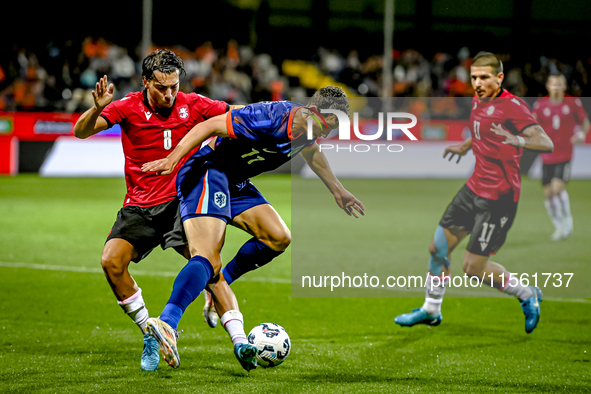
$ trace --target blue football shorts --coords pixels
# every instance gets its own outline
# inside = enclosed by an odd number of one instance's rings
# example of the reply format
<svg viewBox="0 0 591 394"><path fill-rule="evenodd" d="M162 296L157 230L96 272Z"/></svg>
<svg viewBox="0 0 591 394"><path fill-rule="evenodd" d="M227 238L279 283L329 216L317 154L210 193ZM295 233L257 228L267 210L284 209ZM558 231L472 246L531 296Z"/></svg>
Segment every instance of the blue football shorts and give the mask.
<svg viewBox="0 0 591 394"><path fill-rule="evenodd" d="M185 165L177 176L177 194L180 200L180 209L182 221L199 216L217 217L228 223L235 217L245 211L257 205L268 204L268 202L249 180L238 183L230 182L226 174L216 169L205 166L189 166Z"/></svg>

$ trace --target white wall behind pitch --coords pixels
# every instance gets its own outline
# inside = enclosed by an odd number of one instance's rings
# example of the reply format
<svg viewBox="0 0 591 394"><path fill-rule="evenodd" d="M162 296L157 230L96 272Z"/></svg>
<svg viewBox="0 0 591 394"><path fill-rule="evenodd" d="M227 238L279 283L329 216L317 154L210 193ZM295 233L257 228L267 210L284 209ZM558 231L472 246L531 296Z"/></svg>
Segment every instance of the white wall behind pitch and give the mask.
<svg viewBox="0 0 591 394"><path fill-rule="evenodd" d="M58 137L40 169L40 175L43 177L124 177L124 164L125 160L122 148L120 137L91 137L91 139L81 140L74 137Z"/></svg>
<svg viewBox="0 0 591 394"><path fill-rule="evenodd" d="M332 169L338 177L349 178L426 178L453 179L467 179L473 171L475 159L471 151L456 165L456 158L450 162L442 157L445 147L451 144L447 142L405 142L398 143L404 147L401 153L389 152L381 146L379 153L374 149L366 153L347 151L347 145L340 144L338 152L336 148L324 150ZM49 153L40 170L40 175L46 177L124 177L124 158L120 137L92 137L86 140L82 140L72 137L59 137ZM576 145L572 167L572 179L591 179L591 144ZM535 179L541 178L541 161L538 156L528 175ZM308 166L303 166L301 173L304 178L316 177Z"/></svg>
<svg viewBox="0 0 591 394"><path fill-rule="evenodd" d="M398 153L387 152L381 148L381 152L371 151L367 153L351 152L340 148L337 153L336 149L323 150L336 176L344 178L397 178L418 179L422 178L431 179L467 179L472 173L475 162L475 157L471 151L464 156L458 164L457 157L451 161L443 158L445 147L454 144L449 142L406 142L399 142L403 147L403 151ZM571 179L591 179L591 144L575 146L574 156ZM535 179L541 179L541 159L538 157L530 169L529 176ZM312 178L317 177L306 164L301 171L301 176L305 178Z"/></svg>

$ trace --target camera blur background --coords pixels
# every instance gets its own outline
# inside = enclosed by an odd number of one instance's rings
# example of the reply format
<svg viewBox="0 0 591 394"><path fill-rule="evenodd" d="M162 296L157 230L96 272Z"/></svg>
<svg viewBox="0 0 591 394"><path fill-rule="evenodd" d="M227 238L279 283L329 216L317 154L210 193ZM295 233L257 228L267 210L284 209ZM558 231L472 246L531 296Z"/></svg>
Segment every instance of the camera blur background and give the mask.
<svg viewBox="0 0 591 394"><path fill-rule="evenodd" d="M141 87L140 69L143 56L152 48L169 48L175 50L184 59L187 72L181 87L186 92L196 91L215 99L237 104L309 95L329 77L349 87L352 93L363 96L382 96L382 69L384 62L384 22L385 2L380 0L244 0L172 3L156 0L137 1L103 1L97 6L66 1L31 6L25 3L14 3L11 13L4 15L4 37L0 45L0 111L50 111L81 112L93 104L89 93L100 76L107 74L116 87L116 99ZM584 43L590 41L591 3L572 0L557 2L549 0L454 1L436 0L396 0L394 11L392 89L394 96L472 96L469 80L470 58L483 49L499 54L505 64L505 88L517 95L535 97L545 94L545 79L551 71L560 71L566 75L570 94L589 97L591 59ZM151 31L142 31L151 24Z"/></svg>

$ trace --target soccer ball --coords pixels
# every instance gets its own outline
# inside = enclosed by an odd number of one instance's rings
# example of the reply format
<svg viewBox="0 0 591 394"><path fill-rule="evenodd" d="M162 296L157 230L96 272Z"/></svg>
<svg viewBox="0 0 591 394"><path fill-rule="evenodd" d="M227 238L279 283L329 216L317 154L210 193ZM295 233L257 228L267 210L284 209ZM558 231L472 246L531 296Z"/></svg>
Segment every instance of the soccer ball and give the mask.
<svg viewBox="0 0 591 394"><path fill-rule="evenodd" d="M248 342L257 347L258 351L256 357L258 365L264 368L273 367L282 363L289 355L291 347L291 341L285 329L279 325L272 323L263 323L253 328L248 335Z"/></svg>

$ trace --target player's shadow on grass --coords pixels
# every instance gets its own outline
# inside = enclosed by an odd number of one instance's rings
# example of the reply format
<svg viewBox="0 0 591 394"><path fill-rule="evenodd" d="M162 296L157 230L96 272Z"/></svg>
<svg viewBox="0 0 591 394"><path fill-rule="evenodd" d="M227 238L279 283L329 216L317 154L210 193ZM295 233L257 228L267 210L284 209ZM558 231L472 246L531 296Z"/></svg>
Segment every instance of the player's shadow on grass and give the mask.
<svg viewBox="0 0 591 394"><path fill-rule="evenodd" d="M393 377L370 374L359 373L329 372L324 373L320 372L321 373L303 373L295 377L295 381L303 382L326 383L400 383L398 384L413 382L417 383L423 381L425 385L429 379L418 378L414 377Z"/></svg>
<svg viewBox="0 0 591 394"><path fill-rule="evenodd" d="M438 378L433 376L426 378L412 376L396 377L382 376L373 374L328 372L326 373L305 373L295 377L294 381L304 382L345 384L350 383L386 383L404 385L408 387L415 386L422 389L429 387L437 387L440 392L448 390L451 392L457 392L460 386L462 392L480 392L484 386L490 390L499 389L506 392L557 392L565 390L565 385L560 383L546 383L542 382L532 383L528 382L514 383L499 382L494 380L488 380L479 378L469 379L463 374L456 379L450 379L448 374L442 378ZM567 392L588 392L589 387L583 383L572 385L566 385Z"/></svg>
<svg viewBox="0 0 591 394"><path fill-rule="evenodd" d="M435 345L440 349L456 350L474 348L475 346L481 348L497 346L501 344L512 345L529 342L532 338L524 333L509 332L507 329L491 327L481 327L471 324L466 324L448 323L446 327L430 327L426 326L408 327L401 327L399 333L392 333L397 335L392 339L390 346L399 349L411 347L418 343L425 343L426 338L430 340L428 346ZM456 340L452 338L459 338ZM456 343L452 345L449 343Z"/></svg>
<svg viewBox="0 0 591 394"><path fill-rule="evenodd" d="M249 373L241 369L239 365L226 367L206 366L198 363L192 364L190 362L186 362L178 369L174 369L162 362L161 362L157 371L140 371L140 373L150 375L160 379L184 379L188 376L200 376L200 383L205 383L214 384L219 383L220 379L225 377L242 378L250 378ZM212 374L206 374L205 371L208 371ZM203 377L209 375L208 379Z"/></svg>
<svg viewBox="0 0 591 394"><path fill-rule="evenodd" d="M545 339L545 342L559 343L561 344L581 346L590 346L591 348L591 341L587 340L582 340L578 338L574 339Z"/></svg>
<svg viewBox="0 0 591 394"><path fill-rule="evenodd" d="M233 377L242 378L240 377L249 378L250 374L244 370L237 364L236 366L223 367L211 366L198 367L197 369L203 370L216 371L221 374ZM260 367L256 369L258 370L260 368Z"/></svg>

